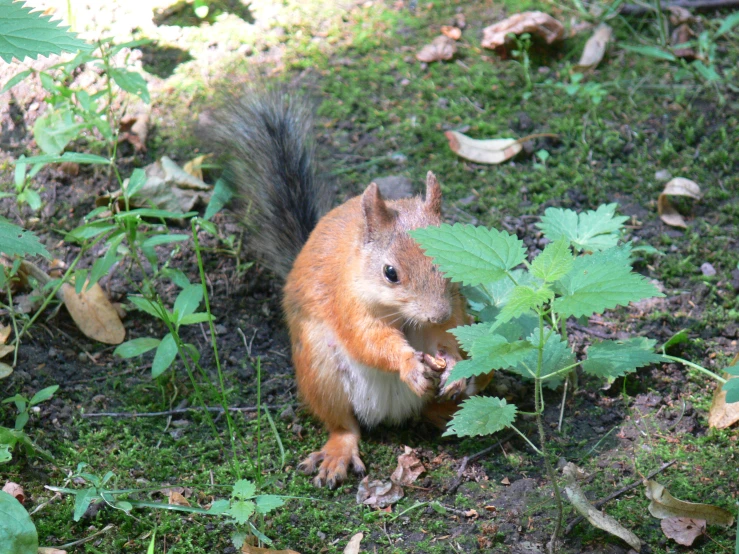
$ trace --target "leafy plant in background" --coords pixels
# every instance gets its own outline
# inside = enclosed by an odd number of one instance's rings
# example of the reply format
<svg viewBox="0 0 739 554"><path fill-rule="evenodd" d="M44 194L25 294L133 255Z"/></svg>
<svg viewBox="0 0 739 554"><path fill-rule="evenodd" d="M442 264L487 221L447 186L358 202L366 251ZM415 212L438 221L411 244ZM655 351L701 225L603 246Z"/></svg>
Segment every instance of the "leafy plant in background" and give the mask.
<svg viewBox="0 0 739 554"><path fill-rule="evenodd" d="M58 389L59 385L53 385L36 392L30 400L19 394L13 396L3 400L2 405L14 403L18 411L13 430L5 427L0 427L0 463L5 463L11 460L13 448L18 444L23 445L28 456L32 455L40 450L33 443L24 431L24 429L30 418L30 410L35 406L51 398ZM45 456L49 457L45 452L41 451Z"/></svg>
<svg viewBox="0 0 739 554"><path fill-rule="evenodd" d="M568 343L566 321L571 317L586 317L643 299L662 295L647 279L631 271L631 244L618 242L625 217L615 215L616 203L580 214L568 210L549 208L538 225L550 243L530 263L526 258L526 251L520 239L503 231L459 224L415 230L410 233L450 280L462 283L480 322L451 330L470 357L457 363L448 379L452 381L499 370L510 371L533 382L533 412L525 412L501 398L475 396L465 401L449 425L446 435L468 436L487 435L510 427L543 459L554 490L559 516L553 535L553 544L559 534L563 512L561 496L544 428L544 386L555 387L579 366L587 374L611 380L633 372L641 366L662 361L685 361L655 353L655 340L639 337L623 340L602 340L589 345L586 359L577 361ZM534 417L538 434L538 446L514 425L518 416Z"/></svg>

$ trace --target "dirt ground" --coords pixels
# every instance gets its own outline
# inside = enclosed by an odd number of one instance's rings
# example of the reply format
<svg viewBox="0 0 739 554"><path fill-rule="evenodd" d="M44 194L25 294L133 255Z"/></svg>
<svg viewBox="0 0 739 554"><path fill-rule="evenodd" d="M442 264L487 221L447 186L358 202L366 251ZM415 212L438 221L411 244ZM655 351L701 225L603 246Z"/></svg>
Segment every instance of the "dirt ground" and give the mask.
<svg viewBox="0 0 739 554"><path fill-rule="evenodd" d="M548 205L582 211L613 200L630 219L625 239L663 251L638 257L634 269L656 281L665 295L596 318L568 323L569 338L579 356L593 340L647 336L662 344L683 328L692 339L672 352L718 371L737 350L739 277L737 91L724 87L719 98L710 88L669 88L664 94L615 86L601 111L567 105L582 101L540 90L529 100L506 98L505 83L520 85L519 68L496 65L501 84L479 88L469 70L478 68L480 29L516 4L438 2L410 13L403 2L320 7L252 2L252 6L211 4L212 21L198 21L188 5L153 5L142 18L138 6L115 2L78 9L77 28L122 40L144 36L156 42L129 53L133 66L143 68L153 96L146 152L122 142L118 153L122 175L168 154L182 164L205 149L191 132L219 82L247 80L255 71L305 87L319 97L318 139L327 165L333 164L337 203L358 192L372 179L394 175L409 178L415 191L428 168L444 176L447 220L494 225L520 237L533 256L544 246L535 223ZM233 407L252 408L257 404L257 359L261 365L261 400L271 408L287 461L280 467L278 441L266 431L258 447L253 409L234 416L244 439L236 447L241 460L263 456L264 491L297 498L261 522L263 532L279 547L306 552L341 552L352 534L363 530L362 552L544 552L555 514L552 492L541 464L515 432L453 441L425 423L366 431L362 448L371 478L388 479L405 445L412 447L427 470L389 514L356 504L357 481L352 479L336 491L317 490L293 468L322 441L323 431L299 403L280 306L281 282L237 246L249 238L230 212L215 216L219 237L200 233L212 313L217 316L217 344ZM156 552L237 552L230 542L231 527L203 516L140 510L132 518L100 505L75 524L72 498L53 496L43 485L74 486L66 479L81 461L98 473L116 472L119 488L180 486L189 491L190 502L202 505L221 495L206 485L234 483L230 448L215 440L203 416L194 410L154 417L145 414L195 406L192 384L181 366L152 381L151 356L122 362L112 348L84 337L64 308L47 310L22 342L14 374L0 382L0 398L60 384L60 391L34 414L26 431L53 456L53 461L16 455L0 475L26 487L28 508L51 502L33 516L43 546L59 546L91 535L112 523L114 528L68 552L144 552L157 525ZM738 430L710 431L706 420L715 384L678 363L641 368L636 375L607 384L584 375L566 398L560 426L561 390L547 392L546 428L561 463L573 460L590 473L583 488L596 501L662 467L658 479L683 500L716 504L735 512L739 495ZM44 205L37 213L7 197L0 200L0 214L33 230L56 258L70 264L79 250L63 239L116 183L103 170L81 166L78 173L47 165L34 180ZM563 157L562 164L540 171L530 151L498 171L454 160L440 137L432 145L409 114L444 109L450 125L473 122L477 134L559 132L563 140L537 139L529 149ZM38 152L30 130L45 108L43 88L33 78L0 96L0 184L12 183L11 159ZM651 552L729 552L736 530L711 526L693 547L680 547L663 536L640 487L621 494L604 508L645 540ZM423 72L409 85L399 84L406 66L418 67L412 55L440 25L455 21L466 12L471 46L437 79L433 95L425 88ZM657 172L666 166L676 175L695 172L706 190L704 201L680 206L691 219L688 230L667 227L656 216ZM567 529L561 552L628 552L626 544L582 522ZM658 89L676 70L649 60L621 68L614 52L599 80L613 83L643 72ZM111 301L124 303L138 277L125 260L99 281ZM529 385L501 371L487 392L533 411ZM124 320L127 338L163 336L162 324L130 308ZM183 326L183 338L197 347L213 381L215 362L206 325ZM185 241L171 262L194 282L200 280L192 241ZM533 71L541 83L571 59L576 46L567 46ZM362 94L372 83L351 82L364 69L378 84L387 76L395 88ZM178 288L163 280L157 291L172 304ZM79 267L88 267L105 252L104 245L83 257ZM0 84L18 71L19 64L0 65ZM735 34L724 53L728 64L737 64ZM13 411L6 405L0 423L12 427ZM724 148L727 161L703 158ZM226 438L225 418L216 417L218 432ZM701 129L692 143L686 125ZM522 423L523 431L535 437L534 424ZM706 262L717 271L709 276L699 268ZM135 101L126 108L132 114L143 107ZM188 227L171 227L170 233L188 233ZM299 28L308 36L290 43ZM406 114L404 101L419 104ZM568 507L565 526L576 516ZM216 168L204 177L213 183Z"/></svg>

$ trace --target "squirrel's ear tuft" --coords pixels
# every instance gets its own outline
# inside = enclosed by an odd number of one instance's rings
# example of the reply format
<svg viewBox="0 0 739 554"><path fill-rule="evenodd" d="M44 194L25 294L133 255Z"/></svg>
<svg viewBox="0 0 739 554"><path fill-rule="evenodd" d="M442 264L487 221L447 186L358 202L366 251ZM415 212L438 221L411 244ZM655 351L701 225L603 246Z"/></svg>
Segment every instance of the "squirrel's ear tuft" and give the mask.
<svg viewBox="0 0 739 554"><path fill-rule="evenodd" d="M426 192L424 206L427 211L433 214L440 215L441 213L442 194L440 186L433 172L429 171L426 178Z"/></svg>
<svg viewBox="0 0 739 554"><path fill-rule="evenodd" d="M366 235L367 241L374 240L378 233L392 223L393 216L386 204L380 192L377 184L373 182L367 188L362 195L361 202L365 220Z"/></svg>

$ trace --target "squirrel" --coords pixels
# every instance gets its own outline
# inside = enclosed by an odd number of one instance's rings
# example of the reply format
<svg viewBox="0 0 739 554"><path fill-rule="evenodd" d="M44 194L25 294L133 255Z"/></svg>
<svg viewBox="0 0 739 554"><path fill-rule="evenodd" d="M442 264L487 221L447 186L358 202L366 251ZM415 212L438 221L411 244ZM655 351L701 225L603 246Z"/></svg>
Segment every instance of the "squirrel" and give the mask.
<svg viewBox="0 0 739 554"><path fill-rule="evenodd" d="M285 280L282 305L289 332L298 389L303 401L328 430L328 441L299 464L298 469L307 474L316 473L313 484L335 488L346 479L349 469L362 476L366 470L359 453L360 425L369 428L384 422L397 424L421 413L439 425L451 417L460 400L483 389L492 375L446 383L451 367L464 356L449 329L470 323L458 285L448 281L407 232L413 229L441 224L442 189L433 173L427 174L425 196L386 202L374 182L361 194L329 211L333 195L326 182L317 177L311 108L303 98L281 89L269 89L233 97L208 117L206 136L226 154L223 178L233 195L231 207L253 231L250 245L270 269Z"/></svg>

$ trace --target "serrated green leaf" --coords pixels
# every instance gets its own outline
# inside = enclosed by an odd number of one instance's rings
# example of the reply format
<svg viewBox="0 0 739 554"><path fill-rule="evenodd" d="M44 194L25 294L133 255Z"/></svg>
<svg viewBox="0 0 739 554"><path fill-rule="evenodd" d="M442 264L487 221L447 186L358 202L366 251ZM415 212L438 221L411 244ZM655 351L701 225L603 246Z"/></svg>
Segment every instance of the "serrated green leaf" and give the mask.
<svg viewBox="0 0 739 554"><path fill-rule="evenodd" d="M571 271L557 283L562 295L554 300L554 310L563 317L573 316L577 317L590 315L647 298L664 296L656 287L642 276L632 272L629 264L623 261L623 250L618 248L611 249L576 258Z"/></svg>
<svg viewBox="0 0 739 554"><path fill-rule="evenodd" d="M254 483L250 481L245 479L241 479L234 484L232 492L232 497L238 499L245 500L250 499L254 497L256 493L256 487Z"/></svg>
<svg viewBox="0 0 739 554"><path fill-rule="evenodd" d="M517 407L507 403L505 399L475 396L464 401L458 411L450 422L444 436L456 435L460 437L467 436L488 435L511 426L516 419Z"/></svg>
<svg viewBox="0 0 739 554"><path fill-rule="evenodd" d="M457 327L451 330L451 332L456 338L460 345L466 352L470 352L473 344L479 338L490 333L491 325L483 323L479 323L471 325Z"/></svg>
<svg viewBox="0 0 739 554"><path fill-rule="evenodd" d="M225 206L226 206L232 197L232 192L231 190L223 179L218 179L215 184L207 207L203 217L204 220L209 220Z"/></svg>
<svg viewBox="0 0 739 554"><path fill-rule="evenodd" d="M31 231L26 230L0 217L0 253L10 257L18 256L23 257L40 255L50 259L50 254Z"/></svg>
<svg viewBox="0 0 739 554"><path fill-rule="evenodd" d="M543 378L564 368L571 366L575 363L575 357L566 341L558 334L552 332L545 343L542 355L542 369L539 377ZM539 331L537 330L530 335L528 340L536 348L525 355L519 363L507 369L531 380L536 375L538 356ZM565 376L559 376L548 379L544 382L548 388L557 388Z"/></svg>
<svg viewBox="0 0 739 554"><path fill-rule="evenodd" d="M68 31L68 27L61 25L59 21L52 21L50 16L43 15L39 11L32 13L32 8L26 6L21 2L15 2L11 0L0 0L0 20L3 24L0 28L0 58L10 64L14 58L21 62L27 57L35 59L39 56L47 56L64 52L75 52L79 50L88 50L92 47Z"/></svg>
<svg viewBox="0 0 739 554"><path fill-rule="evenodd" d="M652 363L667 361L663 356L654 352L655 340L638 337L622 341L604 341L591 344L588 348L587 359L582 362L582 368L587 373L601 377L612 379L622 376L633 371L639 367Z"/></svg>
<svg viewBox="0 0 739 554"><path fill-rule="evenodd" d="M456 380L490 372L495 369L504 369L518 362L533 346L527 341L508 342L504 337L496 334L488 334L480 337L473 342L471 349L471 359L458 362L453 369L448 379L450 383Z"/></svg>
<svg viewBox="0 0 739 554"><path fill-rule="evenodd" d="M161 341L160 339L148 337L142 337L127 341L117 346L113 353L113 354L121 357L125 359L141 355L158 347Z"/></svg>
<svg viewBox="0 0 739 554"><path fill-rule="evenodd" d="M221 499L213 502L207 512L211 514L217 515L225 513L228 509L230 505L230 501L225 499Z"/></svg>
<svg viewBox="0 0 739 554"><path fill-rule="evenodd" d="M150 97L147 84L144 78L139 73L117 68L109 68L109 75L118 86L125 91L139 96L146 104L150 103Z"/></svg>
<svg viewBox="0 0 739 554"><path fill-rule="evenodd" d="M246 523L255 510L255 504L253 501L245 500L241 500L237 501L233 501L228 509L225 513L233 518L237 523L242 525Z"/></svg>
<svg viewBox="0 0 739 554"><path fill-rule="evenodd" d="M531 273L535 276L547 282L553 282L558 280L568 273L572 266L574 259L570 249L570 241L564 236L559 239L548 244L540 254L535 258L531 264Z"/></svg>
<svg viewBox="0 0 739 554"><path fill-rule="evenodd" d="M512 291L508 301L502 309L496 321L499 324L504 323L512 319L516 318L533 309L538 308L553 298L554 294L549 286L544 285L535 289L529 286L519 286L515 287Z"/></svg>
<svg viewBox="0 0 739 554"><path fill-rule="evenodd" d="M549 240L556 241L564 238L570 242L576 250L598 251L608 249L617 245L621 229L628 216L615 216L616 203L599 206L595 211L589 211L578 214L574 211L558 208L548 208L537 227L541 229Z"/></svg>
<svg viewBox="0 0 739 554"><path fill-rule="evenodd" d="M182 289L175 301L173 311L175 313L177 323L181 322L182 318L193 313L199 306L203 298L203 289L201 284L192 284Z"/></svg>
<svg viewBox="0 0 739 554"><path fill-rule="evenodd" d="M0 554L37 554L38 548L38 537L36 529L28 513L16 498L4 491L0 491Z"/></svg>
<svg viewBox="0 0 739 554"><path fill-rule="evenodd" d="M282 497L274 495L260 495L255 497L256 507L257 513L262 514L266 514L284 505L284 501Z"/></svg>
<svg viewBox="0 0 739 554"><path fill-rule="evenodd" d="M526 256L522 241L505 232L468 225L456 224L452 226L445 224L439 227L430 227L410 231L411 235L451 280L461 282L468 285L476 285L500 279L509 271L522 262Z"/></svg>
<svg viewBox="0 0 739 554"><path fill-rule="evenodd" d="M156 350L155 356L152 363L152 378L156 378L166 371L172 364L177 355L178 351L176 342L172 334L168 333L161 341Z"/></svg>
<svg viewBox="0 0 739 554"><path fill-rule="evenodd" d="M45 154L55 156L59 155L70 142L79 136L80 132L84 125L77 122L72 111L67 106L63 106L57 109L51 108L35 121L33 129L33 135L38 145Z"/></svg>

